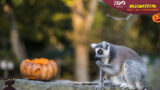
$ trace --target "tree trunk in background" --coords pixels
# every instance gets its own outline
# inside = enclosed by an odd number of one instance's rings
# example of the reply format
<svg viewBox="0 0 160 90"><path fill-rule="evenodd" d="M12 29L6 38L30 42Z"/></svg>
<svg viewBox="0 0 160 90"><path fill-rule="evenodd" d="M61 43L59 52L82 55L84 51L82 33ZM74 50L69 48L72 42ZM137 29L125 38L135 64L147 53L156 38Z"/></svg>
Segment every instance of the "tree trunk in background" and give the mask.
<svg viewBox="0 0 160 90"><path fill-rule="evenodd" d="M89 57L87 42L88 44L88 32L90 29L93 22L94 16L96 10L97 4L97 0L90 0L90 2L88 6L89 6L89 10L85 10L83 3L83 0L74 0L74 7L72 9L72 16L73 26L74 32L73 30L74 37L73 37L75 53L75 74L76 80L81 81L88 81L89 79L89 62L88 57L89 59L88 55Z"/></svg>
<svg viewBox="0 0 160 90"><path fill-rule="evenodd" d="M160 26L159 24L159 28L158 33L159 31L158 36L158 45L157 46L159 49L160 51Z"/></svg>
<svg viewBox="0 0 160 90"><path fill-rule="evenodd" d="M8 21L8 22L10 26L10 31L11 29L10 34L10 38L12 50L18 60L22 60L26 58L26 54L24 46L20 41L19 36L17 25L15 17L12 9L8 4L4 4L3 9L6 14Z"/></svg>
<svg viewBox="0 0 160 90"><path fill-rule="evenodd" d="M85 81L89 80L89 70L88 66L89 68L88 64L89 66L88 53L88 47L86 45L80 44L81 45L76 45L75 48L75 53L76 57L75 55L76 63L75 61L76 65L76 69L75 73L76 75L76 79L79 81Z"/></svg>

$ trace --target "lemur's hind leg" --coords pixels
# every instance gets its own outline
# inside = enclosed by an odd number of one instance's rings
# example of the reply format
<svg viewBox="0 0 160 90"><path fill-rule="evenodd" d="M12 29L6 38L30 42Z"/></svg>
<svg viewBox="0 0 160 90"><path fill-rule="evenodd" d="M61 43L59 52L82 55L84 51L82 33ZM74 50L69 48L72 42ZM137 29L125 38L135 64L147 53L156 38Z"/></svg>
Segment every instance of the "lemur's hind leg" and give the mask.
<svg viewBox="0 0 160 90"><path fill-rule="evenodd" d="M134 65L133 61L129 60L125 61L123 68L124 68L124 77L127 83L129 89L136 89L135 82L135 78L136 80L137 75L135 75L135 71L137 71L135 69L136 65Z"/></svg>
<svg viewBox="0 0 160 90"><path fill-rule="evenodd" d="M129 89L134 89L143 90L144 88L144 82L146 71L146 67L140 62L139 62L132 60L129 60L125 61L123 68L124 68L124 77L128 85Z"/></svg>

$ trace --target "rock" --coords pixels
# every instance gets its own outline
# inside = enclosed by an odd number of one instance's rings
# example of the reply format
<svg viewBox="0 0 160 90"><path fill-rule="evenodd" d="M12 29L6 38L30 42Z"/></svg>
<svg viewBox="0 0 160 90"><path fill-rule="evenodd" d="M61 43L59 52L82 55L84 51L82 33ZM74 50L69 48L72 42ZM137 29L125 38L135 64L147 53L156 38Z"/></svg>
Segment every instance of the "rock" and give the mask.
<svg viewBox="0 0 160 90"><path fill-rule="evenodd" d="M104 88L102 88L98 87L97 82L82 82L72 81L66 80L50 81L38 81L34 80L22 79L16 79L15 82L14 88L17 90L122 90L118 87L120 86L110 85L112 84L106 84ZM4 80L0 80L0 90L4 90L2 89L6 87L4 83Z"/></svg>

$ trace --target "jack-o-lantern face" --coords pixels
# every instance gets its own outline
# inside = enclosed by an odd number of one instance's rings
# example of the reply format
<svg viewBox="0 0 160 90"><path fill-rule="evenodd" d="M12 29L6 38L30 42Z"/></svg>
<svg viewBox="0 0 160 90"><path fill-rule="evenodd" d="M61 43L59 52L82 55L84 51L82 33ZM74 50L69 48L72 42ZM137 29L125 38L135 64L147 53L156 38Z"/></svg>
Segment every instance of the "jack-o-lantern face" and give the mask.
<svg viewBox="0 0 160 90"><path fill-rule="evenodd" d="M30 79L45 80L51 80L57 73L58 69L57 65L55 61L46 59L44 58L39 58L41 59L37 59L31 60L27 59L22 62L20 68L21 72L26 78Z"/></svg>
<svg viewBox="0 0 160 90"><path fill-rule="evenodd" d="M156 14L155 13L152 17L153 21L157 23L160 23L160 13Z"/></svg>

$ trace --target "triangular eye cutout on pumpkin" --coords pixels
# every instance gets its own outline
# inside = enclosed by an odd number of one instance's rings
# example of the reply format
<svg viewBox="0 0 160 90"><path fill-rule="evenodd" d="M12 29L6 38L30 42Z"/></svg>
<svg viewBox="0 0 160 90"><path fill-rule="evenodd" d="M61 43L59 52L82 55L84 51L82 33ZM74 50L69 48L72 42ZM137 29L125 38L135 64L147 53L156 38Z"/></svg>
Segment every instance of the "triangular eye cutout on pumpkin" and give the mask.
<svg viewBox="0 0 160 90"><path fill-rule="evenodd" d="M39 68L33 73L36 75L39 73L40 73L40 69Z"/></svg>

